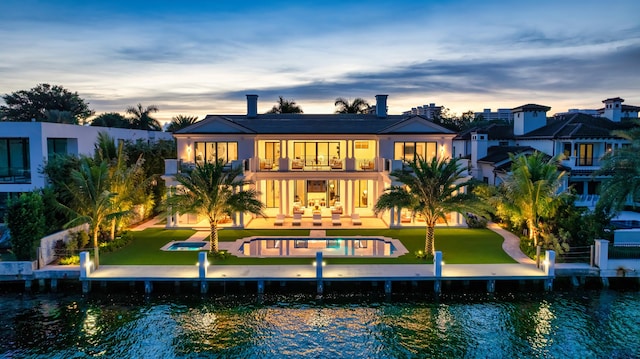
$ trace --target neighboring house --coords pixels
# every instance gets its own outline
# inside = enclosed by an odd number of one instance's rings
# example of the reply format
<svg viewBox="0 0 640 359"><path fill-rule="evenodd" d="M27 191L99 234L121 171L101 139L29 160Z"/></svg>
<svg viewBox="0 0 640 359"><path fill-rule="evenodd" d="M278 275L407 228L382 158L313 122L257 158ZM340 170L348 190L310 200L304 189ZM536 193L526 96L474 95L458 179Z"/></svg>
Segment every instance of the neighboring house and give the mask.
<svg viewBox="0 0 640 359"><path fill-rule="evenodd" d="M487 183L497 185L510 166L509 153L531 152L535 150L543 152L550 156L559 157L564 170L568 172L564 188L571 186L579 196L577 205L593 207L598 199L598 188L605 177L593 175L600 167L600 158L606 153L627 144L627 140L611 135L611 131L627 129L634 125L624 119L637 118L640 107L621 105L624 100L620 98L613 98L602 101L606 104L599 117L577 112L568 113L548 119L546 115L550 107L532 104L517 107L512 110L514 117L513 125L490 124L480 128L472 128L457 135L453 140L454 154L459 157L470 158L471 173L474 177Z"/></svg>
<svg viewBox="0 0 640 359"><path fill-rule="evenodd" d="M99 132L106 132L118 142L126 140L135 140L153 141L162 139L171 141L172 135L165 132L87 126L42 122L0 122L0 222L4 222L4 212L6 200L21 193L44 187L47 182L41 171L47 160L54 154L78 154L93 155L96 141Z"/></svg>
<svg viewBox="0 0 640 359"><path fill-rule="evenodd" d="M209 115L194 125L176 132L178 160L166 160L165 180L168 196L172 191L172 187L177 186L174 175L185 166L192 166L196 163L222 158L232 166L243 166L245 178L253 181L266 207L266 215L270 217L300 215L308 217L315 215L331 218L331 214L373 216L373 207L379 196L393 183L389 172L403 167L403 160L412 161L417 155L429 160L435 156L451 157L453 132L417 115L387 115L387 95L377 95L374 114L257 114L257 95L247 95L247 115ZM192 224L200 220L189 215L174 215L167 218L167 227L176 227L182 224ZM397 213L388 213L387 221L390 226L401 226L401 216ZM235 226L243 227L249 222L239 213L229 219ZM461 217L453 215L449 223L456 224L463 223Z"/></svg>

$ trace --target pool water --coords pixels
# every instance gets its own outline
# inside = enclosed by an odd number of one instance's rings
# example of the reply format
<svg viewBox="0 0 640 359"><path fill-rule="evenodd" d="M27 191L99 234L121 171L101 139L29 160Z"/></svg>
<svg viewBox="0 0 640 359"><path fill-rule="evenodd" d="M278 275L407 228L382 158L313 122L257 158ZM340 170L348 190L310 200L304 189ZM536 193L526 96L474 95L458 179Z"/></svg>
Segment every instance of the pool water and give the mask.
<svg viewBox="0 0 640 359"><path fill-rule="evenodd" d="M177 242L172 242L163 248L163 250L168 251L195 251L204 250L208 242L193 242L179 241L175 241Z"/></svg>
<svg viewBox="0 0 640 359"><path fill-rule="evenodd" d="M327 256L355 257L397 257L408 252L400 241L385 237L319 237L315 238L305 237L255 237L245 238L239 241L238 255L253 257L267 257L271 256L284 257L314 257L318 251Z"/></svg>

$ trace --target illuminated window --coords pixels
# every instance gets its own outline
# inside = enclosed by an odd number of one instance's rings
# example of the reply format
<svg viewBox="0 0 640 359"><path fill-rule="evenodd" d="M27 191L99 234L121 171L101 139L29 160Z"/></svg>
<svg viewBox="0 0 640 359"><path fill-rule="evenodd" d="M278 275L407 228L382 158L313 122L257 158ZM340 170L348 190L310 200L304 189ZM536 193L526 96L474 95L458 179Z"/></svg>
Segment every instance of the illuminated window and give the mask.
<svg viewBox="0 0 640 359"><path fill-rule="evenodd" d="M238 159L238 146L237 142L195 142L195 153L193 154L196 163L203 163L203 161L214 162L219 159L223 159L225 164Z"/></svg>

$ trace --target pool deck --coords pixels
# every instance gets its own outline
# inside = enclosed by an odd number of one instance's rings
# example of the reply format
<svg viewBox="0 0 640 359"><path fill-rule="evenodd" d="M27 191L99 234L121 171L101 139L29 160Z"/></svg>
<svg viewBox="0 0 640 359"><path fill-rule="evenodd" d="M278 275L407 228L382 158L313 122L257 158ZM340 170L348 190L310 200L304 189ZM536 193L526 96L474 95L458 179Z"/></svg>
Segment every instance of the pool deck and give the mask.
<svg viewBox="0 0 640 359"><path fill-rule="evenodd" d="M389 280L398 281L433 280L512 280L545 279L549 278L544 272L533 265L509 264L466 264L444 265L441 277L435 278L433 264L403 264L401 265L329 265L324 267L322 279L334 281L346 280L379 281ZM259 280L272 281L316 280L316 269L311 263L307 265L258 265L248 266L226 265L219 266L213 265L208 266L207 270L206 281L237 281L242 280L255 281ZM199 280L198 266L159 266L149 265L111 266L105 265L91 274L88 280L95 281L121 281L125 280L142 281L166 281Z"/></svg>

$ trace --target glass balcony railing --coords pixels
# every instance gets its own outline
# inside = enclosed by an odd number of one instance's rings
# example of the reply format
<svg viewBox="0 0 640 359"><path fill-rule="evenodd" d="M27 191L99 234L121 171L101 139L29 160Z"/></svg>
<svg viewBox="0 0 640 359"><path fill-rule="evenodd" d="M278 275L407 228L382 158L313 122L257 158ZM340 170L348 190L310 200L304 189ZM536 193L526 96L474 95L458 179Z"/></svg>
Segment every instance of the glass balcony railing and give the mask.
<svg viewBox="0 0 640 359"><path fill-rule="evenodd" d="M13 167L0 167L0 183L31 183L31 173L30 169L21 168Z"/></svg>

